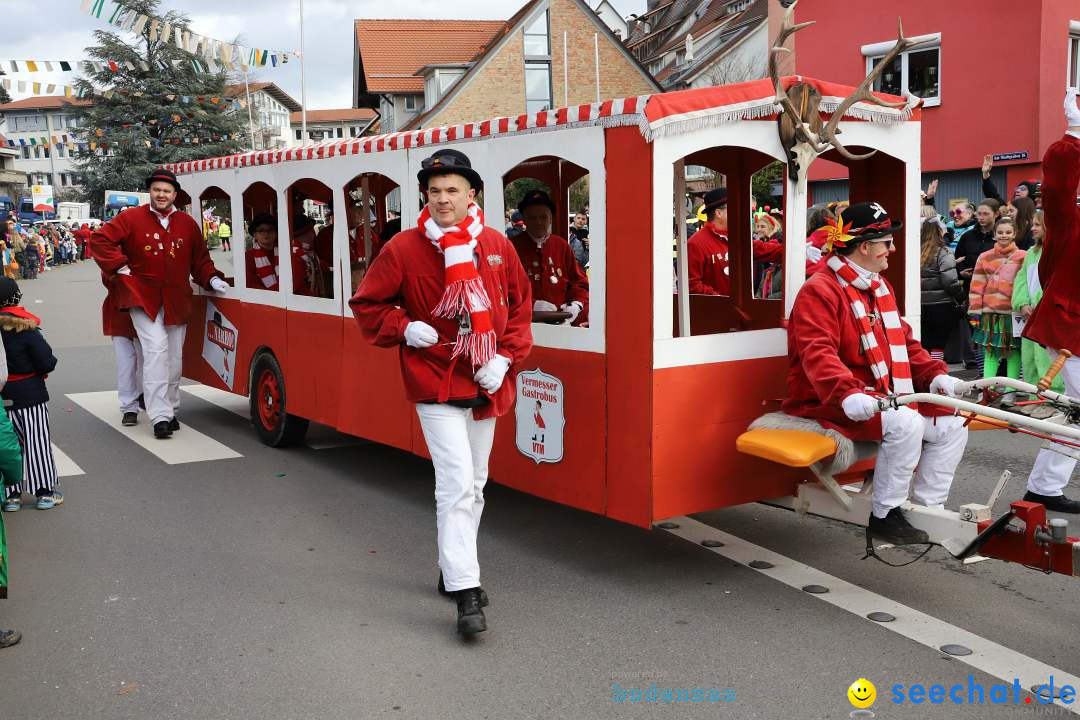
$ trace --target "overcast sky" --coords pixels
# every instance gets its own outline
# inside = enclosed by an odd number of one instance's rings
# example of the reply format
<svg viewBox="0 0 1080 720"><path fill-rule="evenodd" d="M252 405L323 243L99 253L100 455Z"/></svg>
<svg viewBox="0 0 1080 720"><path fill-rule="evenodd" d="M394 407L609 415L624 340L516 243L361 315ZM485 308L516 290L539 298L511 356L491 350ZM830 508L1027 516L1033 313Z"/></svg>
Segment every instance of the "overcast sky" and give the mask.
<svg viewBox="0 0 1080 720"><path fill-rule="evenodd" d="M454 4L441 0L350 0L305 0L306 84L308 110L352 107L353 19L365 18L508 19L526 0L464 0ZM0 60L85 60L83 48L93 43L93 30L110 28L106 22L81 13L80 0L0 0ZM164 0L159 8L159 15L173 9L184 11L191 20L191 31L224 41L239 37L244 45L277 50L299 49L299 0L262 0L258 3L246 2L227 3L220 0ZM284 67L262 69L251 78L275 83L300 102L301 98L299 63L290 62ZM70 84L76 75L38 73L7 74L9 79ZM608 0L624 16L644 11L646 0ZM115 0L106 0L104 16L110 13ZM9 91L14 100L32 94ZM10 70L10 64L3 62L4 70Z"/></svg>

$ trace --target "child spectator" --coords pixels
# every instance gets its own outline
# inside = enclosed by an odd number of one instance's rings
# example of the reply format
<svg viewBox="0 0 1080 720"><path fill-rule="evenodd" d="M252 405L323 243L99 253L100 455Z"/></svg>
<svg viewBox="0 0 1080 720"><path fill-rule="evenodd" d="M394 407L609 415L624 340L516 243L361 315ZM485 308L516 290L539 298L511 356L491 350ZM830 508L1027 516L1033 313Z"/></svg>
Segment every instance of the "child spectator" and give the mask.
<svg viewBox="0 0 1080 720"><path fill-rule="evenodd" d="M45 383L46 376L56 367L57 361L50 347L39 330L40 320L20 305L21 293L16 282L7 278L0 278L0 334L7 358L9 377L0 394L5 401L11 401L10 417L21 446L24 458L22 490L37 497L37 509L50 509L63 502L63 494L56 489L58 475L52 449L47 404L49 398ZM17 490L6 498L4 511L18 511L20 496Z"/></svg>
<svg viewBox="0 0 1080 720"><path fill-rule="evenodd" d="M1026 252L1021 269L1015 279L1012 297L1012 304L1014 312L1026 321L1030 317L1043 295L1038 269L1045 239L1044 213L1040 210L1035 212L1031 225L1032 247ZM1031 340L1024 337L1021 341L1022 370L1025 380L1031 384L1037 384L1038 380L1046 374L1053 360L1048 350ZM1051 389L1060 393L1065 393L1063 378L1059 375L1054 378Z"/></svg>
<svg viewBox="0 0 1080 720"><path fill-rule="evenodd" d="M1007 361L1007 377L1019 379L1021 362L1019 338L1014 336L1012 329L1012 299L1014 282L1024 260L1025 252L1016 247L1016 226L1012 218L1001 218L995 224L995 245L979 256L973 273L969 296L969 315L975 328L974 343L984 349L984 378L998 376L1000 360Z"/></svg>

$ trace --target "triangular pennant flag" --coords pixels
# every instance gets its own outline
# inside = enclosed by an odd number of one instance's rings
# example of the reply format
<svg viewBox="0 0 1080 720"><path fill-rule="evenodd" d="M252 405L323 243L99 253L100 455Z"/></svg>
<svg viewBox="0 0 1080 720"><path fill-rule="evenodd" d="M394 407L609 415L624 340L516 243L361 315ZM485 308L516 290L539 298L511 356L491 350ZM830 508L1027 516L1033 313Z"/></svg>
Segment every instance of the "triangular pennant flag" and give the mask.
<svg viewBox="0 0 1080 720"><path fill-rule="evenodd" d="M45 61L44 63L46 72L52 72L55 70L51 61Z"/></svg>
<svg viewBox="0 0 1080 720"><path fill-rule="evenodd" d="M81 7L82 12L87 13L90 11L91 4L92 0L83 0L80 7Z"/></svg>
<svg viewBox="0 0 1080 720"><path fill-rule="evenodd" d="M141 36L147 24L149 18L145 15L139 14L132 28L132 32Z"/></svg>
<svg viewBox="0 0 1080 720"><path fill-rule="evenodd" d="M151 18L149 26L149 33L148 37L150 42L157 42L159 35L160 20L156 18Z"/></svg>
<svg viewBox="0 0 1080 720"><path fill-rule="evenodd" d="M0 79L0 81L5 89L10 89L11 87L11 80L6 78L2 78L4 79Z"/></svg>
<svg viewBox="0 0 1080 720"><path fill-rule="evenodd" d="M33 85L33 92L36 96L37 95L41 93L41 83L39 82L34 82Z"/></svg>
<svg viewBox="0 0 1080 720"><path fill-rule="evenodd" d="M26 91L26 82L24 81L18 81L18 92L21 93L25 93Z"/></svg>
<svg viewBox="0 0 1080 720"><path fill-rule="evenodd" d="M46 88L46 94L53 94L55 91L55 84L48 84Z"/></svg>
<svg viewBox="0 0 1080 720"><path fill-rule="evenodd" d="M160 30L160 36L161 42L167 43L172 41L172 26L170 22L166 21L162 23Z"/></svg>
<svg viewBox="0 0 1080 720"><path fill-rule="evenodd" d="M13 73L18 73L19 71L16 61L10 61L11 68Z"/></svg>
<svg viewBox="0 0 1080 720"><path fill-rule="evenodd" d="M121 4L117 4L108 20L108 24L117 24L118 19L120 18L125 9Z"/></svg>
<svg viewBox="0 0 1080 720"><path fill-rule="evenodd" d="M90 13L95 17L100 19L103 9L105 0L94 0Z"/></svg>
<svg viewBox="0 0 1080 720"><path fill-rule="evenodd" d="M70 86L65 86L64 91L65 89L65 96L70 97L72 96L72 92L73 88Z"/></svg>
<svg viewBox="0 0 1080 720"><path fill-rule="evenodd" d="M282 64L286 64L289 60L289 53L282 53Z"/></svg>
<svg viewBox="0 0 1080 720"><path fill-rule="evenodd" d="M67 61L59 61L60 70L63 72L71 72L71 64Z"/></svg>
<svg viewBox="0 0 1080 720"><path fill-rule="evenodd" d="M117 63L113 61L109 60L108 63L109 69L114 73L119 71L119 67Z"/></svg>
<svg viewBox="0 0 1080 720"><path fill-rule="evenodd" d="M184 49L183 36L183 28L178 26L173 26L173 39L176 46L181 49Z"/></svg>
<svg viewBox="0 0 1080 720"><path fill-rule="evenodd" d="M126 17L122 26L122 30L126 32L130 32L140 16L136 11L131 10Z"/></svg>
<svg viewBox="0 0 1080 720"><path fill-rule="evenodd" d="M38 68L35 61L25 61L25 64L29 72L37 72Z"/></svg>

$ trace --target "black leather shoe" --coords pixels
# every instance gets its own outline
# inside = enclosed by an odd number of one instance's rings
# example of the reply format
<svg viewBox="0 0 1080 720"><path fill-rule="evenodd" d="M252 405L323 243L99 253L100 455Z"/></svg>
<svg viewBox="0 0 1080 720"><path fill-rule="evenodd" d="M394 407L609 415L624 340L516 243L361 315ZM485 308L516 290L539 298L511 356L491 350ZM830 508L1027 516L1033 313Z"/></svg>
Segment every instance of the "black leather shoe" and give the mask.
<svg viewBox="0 0 1080 720"><path fill-rule="evenodd" d="M138 419L138 414L135 412L127 412L123 414L122 421L122 426L133 426L137 425Z"/></svg>
<svg viewBox="0 0 1080 720"><path fill-rule="evenodd" d="M160 439L165 439L171 437L172 431L170 425L170 421L163 420L155 423L153 429L155 438Z"/></svg>
<svg viewBox="0 0 1080 720"><path fill-rule="evenodd" d="M925 544L929 542L929 535L924 531L913 527L905 518L899 508L892 508L884 519L880 519L872 514L869 519L868 528L872 536L898 546L917 544Z"/></svg>
<svg viewBox="0 0 1080 720"><path fill-rule="evenodd" d="M449 598L455 598L455 593L446 589L444 582L442 573L440 571L437 587L439 594ZM479 589L480 597L480 606L481 608L489 606L489 599L486 591L481 588Z"/></svg>
<svg viewBox="0 0 1080 720"><path fill-rule="evenodd" d="M175 432L180 429L180 425L178 420L175 416L169 421L169 428L171 432Z"/></svg>
<svg viewBox="0 0 1080 720"><path fill-rule="evenodd" d="M1070 499L1063 495L1052 496L1048 496L1037 494L1029 491L1021 498L1025 501L1039 503L1043 504L1047 510L1071 514L1080 514L1080 501Z"/></svg>
<svg viewBox="0 0 1080 720"><path fill-rule="evenodd" d="M458 610L457 631L465 637L471 636L486 630L486 619L480 605L480 588L472 588L456 592L456 597Z"/></svg>

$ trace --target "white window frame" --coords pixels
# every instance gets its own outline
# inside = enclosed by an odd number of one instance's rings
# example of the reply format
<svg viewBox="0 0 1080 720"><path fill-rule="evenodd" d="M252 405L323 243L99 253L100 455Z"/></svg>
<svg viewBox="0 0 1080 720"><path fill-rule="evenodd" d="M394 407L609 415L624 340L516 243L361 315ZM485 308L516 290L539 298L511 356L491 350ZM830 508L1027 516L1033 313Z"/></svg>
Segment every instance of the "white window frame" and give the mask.
<svg viewBox="0 0 1080 720"><path fill-rule="evenodd" d="M423 94L406 94L404 105L406 111L412 113L417 113L423 110L424 105ZM409 106L411 102L412 107Z"/></svg>
<svg viewBox="0 0 1080 720"><path fill-rule="evenodd" d="M937 49L938 54L938 93L937 97L922 98L924 107L936 107L941 105L941 92L943 80L943 58L941 40L941 33L933 33L910 38L913 42L924 43L901 54L901 86L905 97L912 96L909 91L909 55L913 52L920 52ZM865 59L865 68L867 76L874 69L873 61L884 57L896 44L895 40L861 46L861 52Z"/></svg>
<svg viewBox="0 0 1080 720"><path fill-rule="evenodd" d="M1071 20L1069 24L1069 31L1067 47L1066 84L1066 89L1077 89L1080 85L1080 21L1075 20Z"/></svg>

